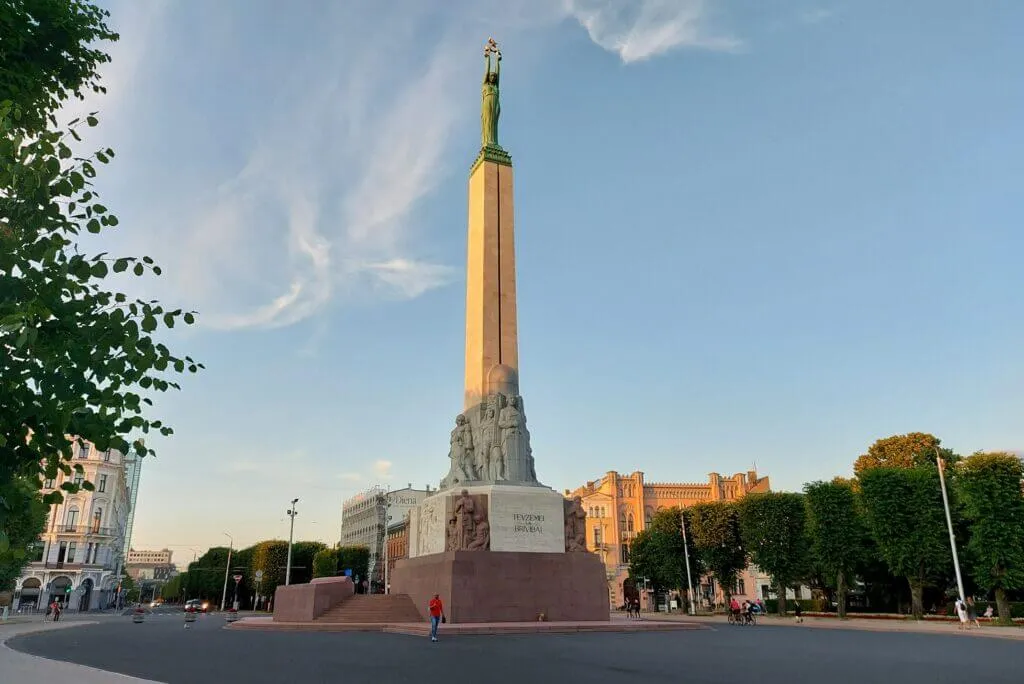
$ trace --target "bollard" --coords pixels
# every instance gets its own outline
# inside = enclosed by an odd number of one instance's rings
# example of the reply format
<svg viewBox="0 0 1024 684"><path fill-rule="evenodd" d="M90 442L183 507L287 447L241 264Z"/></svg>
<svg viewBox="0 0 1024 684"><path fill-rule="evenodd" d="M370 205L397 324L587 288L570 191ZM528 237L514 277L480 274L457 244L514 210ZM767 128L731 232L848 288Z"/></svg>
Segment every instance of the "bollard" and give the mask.
<svg viewBox="0 0 1024 684"><path fill-rule="evenodd" d="M132 619L133 623L140 623L144 622L145 614L144 609L140 608L136 608L133 612Z"/></svg>

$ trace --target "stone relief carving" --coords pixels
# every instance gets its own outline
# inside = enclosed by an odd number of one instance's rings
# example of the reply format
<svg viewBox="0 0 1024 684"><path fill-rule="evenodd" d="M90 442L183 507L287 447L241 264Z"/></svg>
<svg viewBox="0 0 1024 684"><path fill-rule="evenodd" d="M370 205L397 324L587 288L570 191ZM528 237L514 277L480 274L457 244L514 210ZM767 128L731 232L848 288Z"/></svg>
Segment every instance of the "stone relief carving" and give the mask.
<svg viewBox="0 0 1024 684"><path fill-rule="evenodd" d="M433 505L427 505L421 506L419 513L417 541L417 547L421 554L439 552L443 549L436 549L432 548L431 540L436 539L439 532L438 528L441 527L440 512L436 503Z"/></svg>
<svg viewBox="0 0 1024 684"><path fill-rule="evenodd" d="M586 512L583 507L581 497L577 496L572 499L564 501L565 535L565 551L570 552L586 552Z"/></svg>
<svg viewBox="0 0 1024 684"><path fill-rule="evenodd" d="M445 548L450 551L467 550L489 550L490 541L488 516L487 495L471 495L465 489L459 494L448 498L448 528Z"/></svg>
<svg viewBox="0 0 1024 684"><path fill-rule="evenodd" d="M451 461L449 472L439 485L441 489L453 488L464 483L491 483L495 482L536 483L537 479L521 395L489 394L482 402L456 417L456 425L451 434L449 457Z"/></svg>

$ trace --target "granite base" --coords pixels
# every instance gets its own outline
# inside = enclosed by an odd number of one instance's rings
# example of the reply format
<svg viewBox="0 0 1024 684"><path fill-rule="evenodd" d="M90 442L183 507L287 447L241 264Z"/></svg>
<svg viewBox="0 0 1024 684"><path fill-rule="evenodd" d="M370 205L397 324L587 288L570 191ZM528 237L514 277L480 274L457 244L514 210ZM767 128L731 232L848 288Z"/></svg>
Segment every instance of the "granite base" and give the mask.
<svg viewBox="0 0 1024 684"><path fill-rule="evenodd" d="M391 592L409 595L425 617L430 598L436 593L441 596L449 623L531 622L540 620L558 622L608 621L610 617L606 572L599 558L593 553L553 553L456 551L398 560L391 575Z"/></svg>

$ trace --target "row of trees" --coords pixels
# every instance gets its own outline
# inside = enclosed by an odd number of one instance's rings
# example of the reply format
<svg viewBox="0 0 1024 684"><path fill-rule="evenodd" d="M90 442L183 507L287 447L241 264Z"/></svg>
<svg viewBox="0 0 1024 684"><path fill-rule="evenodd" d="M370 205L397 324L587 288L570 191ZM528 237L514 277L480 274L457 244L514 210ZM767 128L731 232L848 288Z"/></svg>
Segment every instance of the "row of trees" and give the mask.
<svg viewBox="0 0 1024 684"><path fill-rule="evenodd" d="M229 566L227 547L214 547L188 565L188 570L174 577L163 586L161 594L165 599L178 600L197 598L219 602L224 590L225 574L229 575L227 598L229 604L235 596L234 575L242 575L237 590L237 599L244 605L252 605L255 596L272 597L277 587L285 583L288 543L282 540L266 540L232 553ZM350 546L329 548L321 542L301 541L292 545L291 583L304 583L315 577L332 576L351 568L354 574L365 578L369 561L369 549L361 546ZM262 573L257 581L257 572Z"/></svg>
<svg viewBox="0 0 1024 684"><path fill-rule="evenodd" d="M107 25L108 12L85 0L15 0L0 3L0 43L3 47L0 74L0 350L0 571L0 591L8 589L27 563L29 550L43 529L45 506L62 501L63 494L92 489L92 483L63 483L62 490L40 495L41 481L82 469L72 463L71 434L93 443L101 450L112 448L144 456L154 453L143 441L147 434L171 435L171 428L150 415L154 393L179 388L173 377L203 367L188 356L177 356L158 340L157 329L195 323L195 313L131 297L109 285L110 279L161 274L151 257L122 257L86 251L79 236L115 229L120 221L102 201L94 183L100 170L115 156L110 148L81 150L81 129L98 125L95 113L64 124L57 121L63 107L89 93L104 93L97 68L111 60L104 47L119 38Z"/></svg>
<svg viewBox="0 0 1024 684"><path fill-rule="evenodd" d="M939 590L944 596L953 586L953 565L938 468L945 468L953 526L969 589L994 594L999 618L1006 623L1011 617L1009 593L1024 589L1024 467L1020 458L1010 453L977 453L964 459L943 448L936 437L922 432L879 439L854 463L855 478L808 483L802 493L755 493L735 502L717 502L660 511L635 540L631 550L631 576L649 578L662 588L686 587L682 526L685 521L693 573L712 575L729 597L739 571L752 562L768 575L779 598L779 612L786 612L785 589L804 582L821 588L834 596L840 616L845 616L848 592L853 583L901 581L909 594L912 615L923 617L925 589Z"/></svg>

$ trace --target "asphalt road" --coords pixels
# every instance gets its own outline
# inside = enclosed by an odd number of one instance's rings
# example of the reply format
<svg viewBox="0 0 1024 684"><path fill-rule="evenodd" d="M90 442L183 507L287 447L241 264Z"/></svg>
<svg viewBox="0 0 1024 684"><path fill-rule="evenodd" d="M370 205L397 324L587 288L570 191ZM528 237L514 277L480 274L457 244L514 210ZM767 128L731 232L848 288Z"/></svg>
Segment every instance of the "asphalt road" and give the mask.
<svg viewBox="0 0 1024 684"><path fill-rule="evenodd" d="M222 629L223 617L201 616L194 628L186 630L179 616L158 616L136 625L126 618L91 626L16 638L7 644L17 650L171 684L278 684L289 681L311 684L323 682L416 682L420 684L449 684L453 681L484 681L495 684L562 681L625 684L660 682L737 682L861 684L872 682L909 684L954 682L1019 683L1024 671L1024 645L1019 641L940 635L865 632L766 626L663 633L477 636L452 637L433 644L427 638L371 633L318 633L229 631Z"/></svg>

